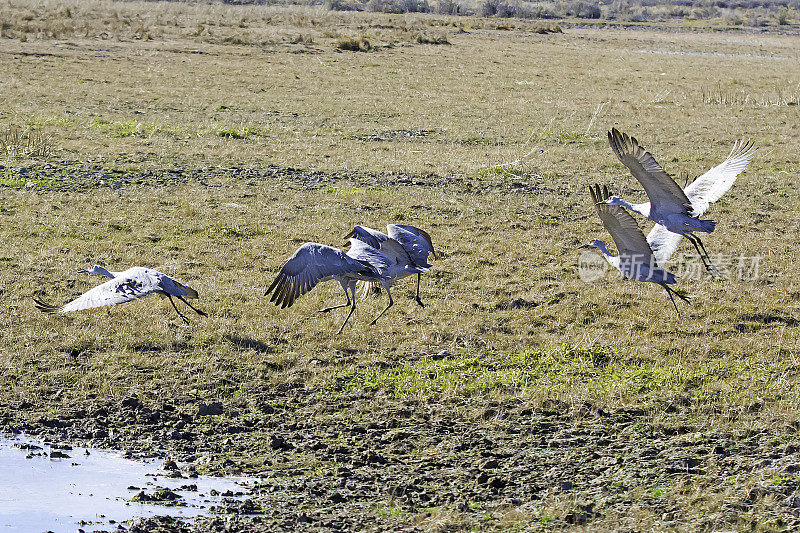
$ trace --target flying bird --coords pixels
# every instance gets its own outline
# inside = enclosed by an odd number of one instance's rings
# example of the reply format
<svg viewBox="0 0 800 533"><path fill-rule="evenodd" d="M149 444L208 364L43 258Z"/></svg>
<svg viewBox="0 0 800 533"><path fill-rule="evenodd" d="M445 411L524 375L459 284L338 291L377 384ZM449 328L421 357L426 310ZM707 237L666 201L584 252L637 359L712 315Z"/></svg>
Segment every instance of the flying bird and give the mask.
<svg viewBox="0 0 800 533"><path fill-rule="evenodd" d="M40 299L34 298L35 306L43 312L52 313L63 313L99 307L115 305L131 301L153 293L169 298L175 310L185 323L189 323L188 319L179 311L172 297L176 297L199 315L207 317L206 313L193 307L186 299L198 299L197 291L156 270L140 267L134 267L121 272L111 272L97 264L88 269L81 269L77 271L108 276L110 280L89 290L79 297L61 306L56 305L45 302Z"/></svg>
<svg viewBox="0 0 800 533"><path fill-rule="evenodd" d="M417 272L417 282L415 300L424 309L420 296L420 285L421 273L426 272L431 266L428 262L428 255L438 258L430 236L426 231L414 226L403 224L388 224L386 234L374 229L358 225L344 238L350 239L354 238L362 241L377 249L381 249L382 244L390 240L395 241L400 244L407 254L396 256L396 260L411 269L402 269L393 282L414 273L413 269L419 269L423 272ZM367 288L381 286L375 282L367 284Z"/></svg>
<svg viewBox="0 0 800 533"><path fill-rule="evenodd" d="M702 242L695 232L712 233L715 228L715 222L698 218L731 187L739 174L744 171L755 154L756 148L752 142L743 140L735 143L728 157L720 164L709 170L683 189L672 179L649 152L639 145L637 140L613 128L607 134L612 151L642 185L650 201L639 204L631 204L616 195L603 200L606 204L621 206L644 216L657 223L648 236L648 241L658 244L656 258L662 265L675 251L682 237L686 237L695 247L707 271L717 277L720 273L713 265Z"/></svg>
<svg viewBox="0 0 800 533"><path fill-rule="evenodd" d="M679 317L678 308L672 295L676 295L684 301L689 302L688 298L668 287L676 282L674 275L661 267L655 255L656 250L651 247L635 220L625 209L619 206L607 204L602 201L610 197L608 188L604 186L601 194L600 186L589 187L590 195L603 225L610 234L618 250L618 256L612 255L607 249L603 241L595 238L587 244L581 246L581 248L591 247L598 248L607 262L613 267L621 272L625 277L639 281L656 283L666 290Z"/></svg>
<svg viewBox="0 0 800 533"><path fill-rule="evenodd" d="M422 272L422 269L400 265L396 260L396 256L406 253L396 240L384 245L383 252L359 239L350 238L351 247L346 253L336 248L317 243L305 243L287 260L264 295L272 294L270 301L283 308L290 307L296 299L308 292L319 283L333 279L339 282L347 299L346 303L318 310L322 313L338 308L350 306L350 311L336 334L340 334L354 311L356 305L355 290L358 281L377 282L383 285L389 297L389 304L370 322L371 326L394 304L390 290L390 281L408 268L413 273Z"/></svg>

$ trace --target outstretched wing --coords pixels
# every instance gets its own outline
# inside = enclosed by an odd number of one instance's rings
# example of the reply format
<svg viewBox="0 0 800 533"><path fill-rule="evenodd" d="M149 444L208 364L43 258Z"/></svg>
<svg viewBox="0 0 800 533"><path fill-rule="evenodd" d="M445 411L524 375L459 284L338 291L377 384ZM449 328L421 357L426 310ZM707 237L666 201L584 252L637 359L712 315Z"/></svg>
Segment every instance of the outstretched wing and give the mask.
<svg viewBox="0 0 800 533"><path fill-rule="evenodd" d="M350 233L345 236L346 239L355 238L369 245L376 249L380 249L380 243L390 238L389 236L377 230L363 226L356 225Z"/></svg>
<svg viewBox="0 0 800 533"><path fill-rule="evenodd" d="M273 293L269 300L282 308L290 307L296 299L308 292L320 282L348 272L357 272L363 270L370 271L368 267L348 259L342 251L332 247L316 243L305 243L287 260L265 294Z"/></svg>
<svg viewBox="0 0 800 533"><path fill-rule="evenodd" d="M632 215L624 208L620 206L606 204L601 202L610 196L606 187L601 191L599 186L595 184L594 188L589 187L591 197L600 218L605 228L611 235L616 245L620 257L627 257L647 263L651 261L653 253L644 235Z"/></svg>
<svg viewBox="0 0 800 533"><path fill-rule="evenodd" d="M399 242L392 238L390 238L385 241L381 242L379 250L382 254L389 258L389 260L396 264L405 265L413 265L414 263L405 247Z"/></svg>
<svg viewBox="0 0 800 533"><path fill-rule="evenodd" d="M647 234L647 241L659 266L665 266L678 247L683 236L672 232L668 231L666 227L660 224L655 224L651 231Z"/></svg>
<svg viewBox="0 0 800 533"><path fill-rule="evenodd" d="M150 276L137 276L131 277L119 276L93 288L74 300L62 306L48 304L40 300L34 300L37 308L43 311L52 313L59 312L63 313L105 306L116 305L134 300L150 294L160 289L157 280Z"/></svg>
<svg viewBox="0 0 800 533"><path fill-rule="evenodd" d="M698 217L706 211L711 203L716 201L731 188L740 173L744 171L754 156L757 149L752 141L741 140L735 143L728 157L721 163L700 176L683 190L692 203L693 211L692 216Z"/></svg>
<svg viewBox="0 0 800 533"><path fill-rule="evenodd" d="M687 196L677 183L669 176L651 154L642 148L636 139L620 132L614 128L608 132L609 144L617 157L630 170L633 175L641 184L649 198L651 206L651 212L656 211L662 213L679 213L690 214L692 206Z"/></svg>
<svg viewBox="0 0 800 533"><path fill-rule="evenodd" d="M436 254L429 234L423 230L410 225L400 224L391 224L387 226L387 230L390 237L400 243L408 253L412 260L414 265L420 266L426 268L431 266L428 263L428 255L431 254L436 258Z"/></svg>

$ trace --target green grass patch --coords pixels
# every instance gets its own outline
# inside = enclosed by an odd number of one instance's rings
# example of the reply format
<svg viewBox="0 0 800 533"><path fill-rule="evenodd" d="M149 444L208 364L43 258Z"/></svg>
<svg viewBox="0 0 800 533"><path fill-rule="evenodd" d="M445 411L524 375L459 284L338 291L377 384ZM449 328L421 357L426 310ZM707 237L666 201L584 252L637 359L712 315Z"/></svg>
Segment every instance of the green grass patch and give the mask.
<svg viewBox="0 0 800 533"><path fill-rule="evenodd" d="M400 508L389 505L381 505L376 508L375 512L375 516L386 517L406 518L409 514L407 511Z"/></svg>
<svg viewBox="0 0 800 533"><path fill-rule="evenodd" d="M625 357L606 348L597 346L589 347L566 344L552 348L539 348L510 353L487 352L477 355L457 355L436 359L425 358L408 365L386 368L363 366L343 370L334 379L339 390L388 390L397 395L483 394L498 391L514 394L544 390L551 394L565 393L579 386L591 395L640 397L656 391L660 395L687 394L704 401L725 400L718 395L718 385L734 376L746 384L739 390L749 396L771 394L773 379L784 371L783 365L777 364L772 368L755 368L748 364L734 361L719 361L695 364L675 364L668 360L652 361Z"/></svg>

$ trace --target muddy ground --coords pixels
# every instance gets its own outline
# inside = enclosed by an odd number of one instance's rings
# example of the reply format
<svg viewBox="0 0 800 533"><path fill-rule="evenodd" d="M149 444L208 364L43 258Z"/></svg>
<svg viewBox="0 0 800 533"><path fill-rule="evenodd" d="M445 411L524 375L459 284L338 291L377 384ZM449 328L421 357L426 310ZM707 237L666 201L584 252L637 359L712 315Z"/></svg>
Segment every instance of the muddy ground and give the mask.
<svg viewBox="0 0 800 533"><path fill-rule="evenodd" d="M21 413L43 408L35 402L0 406L1 430L128 451L133 455L166 455L183 464L182 473L189 476L196 467L218 474L247 473L261 478L250 499L230 505L219 517L203 519L191 525L170 518L146 520L129 531L405 530L460 529L488 524L485 516L514 511L525 514L509 518L508 525L524 523L527 530L615 524L626 530L662 529L756 529L768 519L776 529L800 527L800 503L793 474L800 470L800 444L795 427L713 433L700 431L689 422L694 407L687 398L666 406L658 424L651 413L631 408L607 412L589 405L550 404L534 410L517 401L496 402L475 400L438 403L399 400L386 395L308 390L299 384L251 392L248 418L243 417L237 405L199 405L186 397L169 398L157 404L146 404L131 396L118 403L97 402L75 407L73 411L27 423L15 422ZM679 487L698 498L725 497L725 501L717 513L689 518L678 503L666 504L661 487ZM755 481L759 473L776 470L786 474L786 481L766 486ZM642 513L659 518L643 527L625 518ZM561 513L536 516L535 509L545 503ZM737 480L737 491L730 492L731 480ZM260 464L251 464L252 456L260 457ZM259 406L254 418L252 403Z"/></svg>

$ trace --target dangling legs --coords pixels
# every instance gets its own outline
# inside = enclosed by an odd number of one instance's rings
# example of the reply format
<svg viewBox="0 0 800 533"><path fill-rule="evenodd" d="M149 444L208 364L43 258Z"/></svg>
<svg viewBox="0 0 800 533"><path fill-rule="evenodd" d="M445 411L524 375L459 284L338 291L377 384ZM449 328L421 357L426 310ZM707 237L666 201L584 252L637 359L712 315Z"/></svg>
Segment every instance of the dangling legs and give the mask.
<svg viewBox="0 0 800 533"><path fill-rule="evenodd" d="M687 303L691 302L689 298L680 294L669 288L670 287L665 284L660 285L666 290L672 302L676 312L678 318L680 318L680 314L678 310L677 306L673 297L673 294L677 295L680 298Z"/></svg>
<svg viewBox="0 0 800 533"><path fill-rule="evenodd" d="M345 320L337 332L337 335L341 334L344 327L353 313L355 309L356 305L355 293L356 285L356 281L351 281L349 285L350 285L350 291L352 294L352 303L351 308ZM347 295L347 289L343 284L343 288L345 288L345 292ZM348 303L350 303L350 297L348 294Z"/></svg>
<svg viewBox="0 0 800 533"><path fill-rule="evenodd" d="M416 295L415 300L419 305L419 306L424 308L425 307L420 298L420 284L421 274L417 273L417 280Z"/></svg>
<svg viewBox="0 0 800 533"><path fill-rule="evenodd" d="M185 324L189 325L189 320L178 310L171 295L167 294L167 296L173 307L179 316L181 317Z"/></svg>
<svg viewBox="0 0 800 533"><path fill-rule="evenodd" d="M207 316L207 314L199 309L195 308L187 301L181 296L177 295L175 296L179 299L185 304L199 315L202 316Z"/></svg>
<svg viewBox="0 0 800 533"><path fill-rule="evenodd" d="M393 304L393 300L390 291L389 283L387 281L383 284L389 298L389 302L387 306L381 311L369 325L374 325L377 321Z"/></svg>
<svg viewBox="0 0 800 533"><path fill-rule="evenodd" d="M700 238L695 235L694 238L697 242L705 255L708 261L708 263L711 268L710 272L715 276L721 278L721 275L718 270L711 262L710 257L703 244Z"/></svg>
<svg viewBox="0 0 800 533"><path fill-rule="evenodd" d="M700 240L697 236L686 232L684 236L694 245L708 273L717 278L721 277L719 272L715 266L711 263L710 258Z"/></svg>
<svg viewBox="0 0 800 533"><path fill-rule="evenodd" d="M323 313L328 312L332 310L351 305L351 301L350 296L348 293L347 285L340 281L343 290L347 298L347 302L346 303L330 307L318 310L318 312Z"/></svg>

